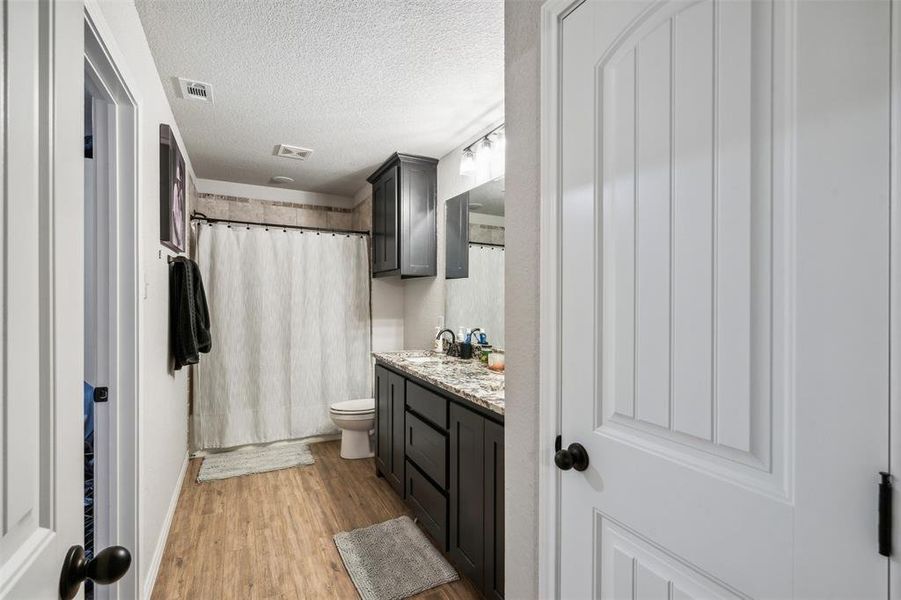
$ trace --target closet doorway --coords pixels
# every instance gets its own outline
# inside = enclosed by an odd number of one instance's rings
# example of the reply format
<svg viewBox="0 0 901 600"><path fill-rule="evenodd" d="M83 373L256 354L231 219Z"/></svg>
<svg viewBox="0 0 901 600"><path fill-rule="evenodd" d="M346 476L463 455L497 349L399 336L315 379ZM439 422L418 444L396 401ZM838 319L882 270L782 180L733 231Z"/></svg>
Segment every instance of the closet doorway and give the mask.
<svg viewBox="0 0 901 600"><path fill-rule="evenodd" d="M88 8L85 14L84 46L85 136L84 183L84 385L85 460L85 548L87 553L113 545L122 545L132 552L132 569L115 585L84 588L87 598L138 598L138 493L138 382L137 377L139 308L137 179L136 175L137 105L103 40L102 31Z"/></svg>

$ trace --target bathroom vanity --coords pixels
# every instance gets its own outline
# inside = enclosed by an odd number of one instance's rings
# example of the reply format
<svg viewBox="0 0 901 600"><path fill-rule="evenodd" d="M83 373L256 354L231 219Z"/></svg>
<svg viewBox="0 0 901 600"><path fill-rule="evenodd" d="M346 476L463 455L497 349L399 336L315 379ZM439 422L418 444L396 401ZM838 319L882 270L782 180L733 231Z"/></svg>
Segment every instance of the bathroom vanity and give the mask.
<svg viewBox="0 0 901 600"><path fill-rule="evenodd" d="M376 469L406 501L423 527L459 570L466 575L487 598L504 598L504 376L489 370L477 360L462 360L428 352L375 353Z"/></svg>

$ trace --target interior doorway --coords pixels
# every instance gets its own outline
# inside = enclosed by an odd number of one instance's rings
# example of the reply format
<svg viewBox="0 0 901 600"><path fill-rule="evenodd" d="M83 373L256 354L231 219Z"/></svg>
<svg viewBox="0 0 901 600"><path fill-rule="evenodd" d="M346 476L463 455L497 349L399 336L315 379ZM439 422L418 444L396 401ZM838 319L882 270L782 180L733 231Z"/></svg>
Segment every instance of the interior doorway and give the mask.
<svg viewBox="0 0 901 600"><path fill-rule="evenodd" d="M138 568L141 563L138 529L138 406L139 272L136 149L137 104L104 41L103 31L88 7L85 12L84 33L85 142L84 265L84 366L85 466L85 551L121 544L132 552L134 566L116 585L85 589L87 598L139 598Z"/></svg>

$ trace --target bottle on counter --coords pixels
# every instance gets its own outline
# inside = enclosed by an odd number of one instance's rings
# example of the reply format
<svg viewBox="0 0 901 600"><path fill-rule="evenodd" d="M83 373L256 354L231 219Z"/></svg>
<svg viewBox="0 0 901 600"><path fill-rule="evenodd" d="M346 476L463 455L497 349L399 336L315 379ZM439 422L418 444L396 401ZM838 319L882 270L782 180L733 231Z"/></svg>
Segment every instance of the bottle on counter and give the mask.
<svg viewBox="0 0 901 600"><path fill-rule="evenodd" d="M503 372L505 368L505 360L504 351L499 349L493 349L488 357L488 368L493 371L499 372Z"/></svg>

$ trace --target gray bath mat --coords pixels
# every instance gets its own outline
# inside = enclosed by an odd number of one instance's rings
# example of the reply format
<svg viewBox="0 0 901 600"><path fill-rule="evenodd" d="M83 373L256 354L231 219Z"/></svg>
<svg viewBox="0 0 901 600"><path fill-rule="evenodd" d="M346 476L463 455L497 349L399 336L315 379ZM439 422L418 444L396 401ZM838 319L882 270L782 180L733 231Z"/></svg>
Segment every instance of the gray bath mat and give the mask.
<svg viewBox="0 0 901 600"><path fill-rule="evenodd" d="M428 540L409 517L403 516L398 518L356 530L335 534L334 540L347 570L362 599L367 600L400 600L445 583L459 579L457 572Z"/></svg>
<svg viewBox="0 0 901 600"><path fill-rule="evenodd" d="M308 445L303 442L271 446L257 449L232 451L208 455L204 459L197 478L197 482L202 482L290 468L301 465L311 465L315 462Z"/></svg>

